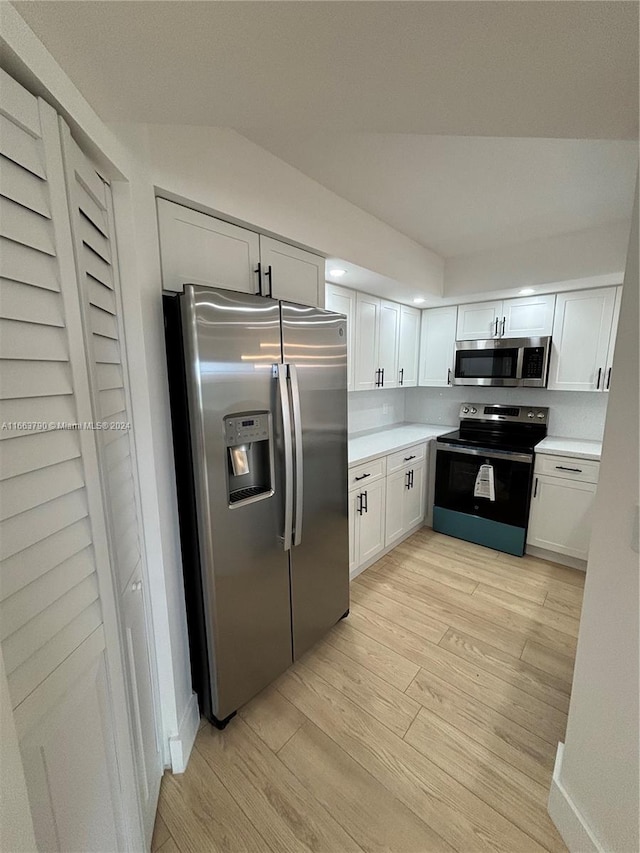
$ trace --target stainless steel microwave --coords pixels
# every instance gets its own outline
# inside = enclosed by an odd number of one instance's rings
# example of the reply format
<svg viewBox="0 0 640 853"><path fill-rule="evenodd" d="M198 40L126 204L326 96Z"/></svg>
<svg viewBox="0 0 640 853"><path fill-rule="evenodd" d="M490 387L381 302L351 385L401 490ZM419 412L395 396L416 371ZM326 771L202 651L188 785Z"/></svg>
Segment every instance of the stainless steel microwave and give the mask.
<svg viewBox="0 0 640 853"><path fill-rule="evenodd" d="M548 378L551 337L539 337L537 338L520 338L460 341L456 343L454 374L453 385L510 387L546 387Z"/></svg>

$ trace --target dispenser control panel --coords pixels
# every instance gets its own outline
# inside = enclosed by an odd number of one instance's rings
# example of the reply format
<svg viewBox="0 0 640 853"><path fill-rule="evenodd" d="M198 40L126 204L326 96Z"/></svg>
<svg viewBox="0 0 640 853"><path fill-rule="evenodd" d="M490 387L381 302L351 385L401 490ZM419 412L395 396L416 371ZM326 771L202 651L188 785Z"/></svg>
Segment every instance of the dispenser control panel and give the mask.
<svg viewBox="0 0 640 853"><path fill-rule="evenodd" d="M269 416L267 412L261 413L254 413L250 415L241 415L225 418L225 437L227 446L233 446L241 444L247 444L255 441L266 440L269 436Z"/></svg>

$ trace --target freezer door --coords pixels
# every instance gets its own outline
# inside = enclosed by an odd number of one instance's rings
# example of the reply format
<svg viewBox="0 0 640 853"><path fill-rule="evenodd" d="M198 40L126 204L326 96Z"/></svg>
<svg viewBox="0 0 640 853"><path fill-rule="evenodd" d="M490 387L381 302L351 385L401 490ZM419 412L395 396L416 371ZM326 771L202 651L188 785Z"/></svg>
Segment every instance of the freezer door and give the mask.
<svg viewBox="0 0 640 853"><path fill-rule="evenodd" d="M283 355L290 376L291 408L294 431L295 489L293 505L293 542L290 554L291 591L294 658L298 658L325 634L349 608L347 470L347 372L346 317L319 309L281 302Z"/></svg>
<svg viewBox="0 0 640 853"><path fill-rule="evenodd" d="M286 669L292 658L288 555L283 542L284 522L282 485L283 423L277 365L281 360L279 305L277 301L203 286L186 285L181 307L194 470L203 593L210 666L213 715L223 720ZM266 445L263 433L269 433Z"/></svg>

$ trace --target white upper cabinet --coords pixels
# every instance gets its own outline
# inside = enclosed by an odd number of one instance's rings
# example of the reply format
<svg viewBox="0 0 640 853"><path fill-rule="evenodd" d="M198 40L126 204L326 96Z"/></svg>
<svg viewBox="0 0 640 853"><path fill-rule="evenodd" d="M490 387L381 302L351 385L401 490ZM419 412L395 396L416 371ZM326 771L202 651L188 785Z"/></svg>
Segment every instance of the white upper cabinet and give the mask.
<svg viewBox="0 0 640 853"><path fill-rule="evenodd" d="M464 340L487 339L498 336L500 320L502 316L502 301L497 302L473 303L458 306L457 319L457 340Z"/></svg>
<svg viewBox="0 0 640 853"><path fill-rule="evenodd" d="M400 310L401 306L397 303L381 300L380 306L378 344L378 362L377 366L381 371L379 382L379 387L394 388L399 385L398 366L398 346L400 327Z"/></svg>
<svg viewBox="0 0 640 853"><path fill-rule="evenodd" d="M164 199L157 199L163 283L164 290L182 292L186 282L272 297L309 305L324 306L324 258L282 242Z"/></svg>
<svg viewBox="0 0 640 853"><path fill-rule="evenodd" d="M523 297L501 301L469 304L458 306L457 340L470 340L506 337L539 337L551 335L553 326L555 299L555 294L547 295Z"/></svg>
<svg viewBox="0 0 640 853"><path fill-rule="evenodd" d="M163 286L166 291L182 292L185 283L192 283L250 293L258 293L258 265L260 261L260 239L257 233L163 199L157 199L162 268Z"/></svg>
<svg viewBox="0 0 640 853"><path fill-rule="evenodd" d="M418 383L418 362L420 331L420 311L408 306L400 305L400 323L398 353L398 385L405 387L415 387Z"/></svg>
<svg viewBox="0 0 640 853"><path fill-rule="evenodd" d="M355 351L355 375L354 390L370 390L377 386L378 379L378 344L380 305L380 299L358 291L356 298Z"/></svg>
<svg viewBox="0 0 640 853"><path fill-rule="evenodd" d="M609 343L605 376L603 380L603 391L609 391L611 380L614 354L620 311L622 292L622 286L616 288L616 294L614 308L610 338Z"/></svg>
<svg viewBox="0 0 640 853"><path fill-rule="evenodd" d="M453 368L456 334L456 327L458 307L446 307L422 310L421 326L419 385L424 386L446 386L451 384L451 377Z"/></svg>
<svg viewBox="0 0 640 853"><path fill-rule="evenodd" d="M262 295L306 305L324 307L325 268L324 258L272 238L260 234L260 258L262 273Z"/></svg>
<svg viewBox="0 0 640 853"><path fill-rule="evenodd" d="M612 287L593 290L585 290L558 294L553 332L552 348L548 388L554 390L587 391L600 391L605 389L607 367L617 289Z"/></svg>
<svg viewBox="0 0 640 853"><path fill-rule="evenodd" d="M327 282L325 292L325 306L328 310L343 314L347 319L347 391L353 391L355 386L355 332L356 292Z"/></svg>
<svg viewBox="0 0 640 853"><path fill-rule="evenodd" d="M499 331L502 337L510 338L515 337L544 337L552 334L556 297L554 293L550 295L531 296L505 300L503 304Z"/></svg>

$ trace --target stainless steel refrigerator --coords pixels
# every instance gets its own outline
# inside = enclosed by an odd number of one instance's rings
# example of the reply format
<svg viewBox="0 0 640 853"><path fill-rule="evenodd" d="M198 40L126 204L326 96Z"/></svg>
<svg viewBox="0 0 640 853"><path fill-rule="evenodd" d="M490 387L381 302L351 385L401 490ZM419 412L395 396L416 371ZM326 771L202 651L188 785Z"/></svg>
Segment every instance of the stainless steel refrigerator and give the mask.
<svg viewBox="0 0 640 853"><path fill-rule="evenodd" d="M343 316L311 307L199 285L186 285L183 294L164 297L166 337L183 563L194 683L205 715L216 725L223 727L238 708L277 677L349 611L347 472L346 320Z"/></svg>

